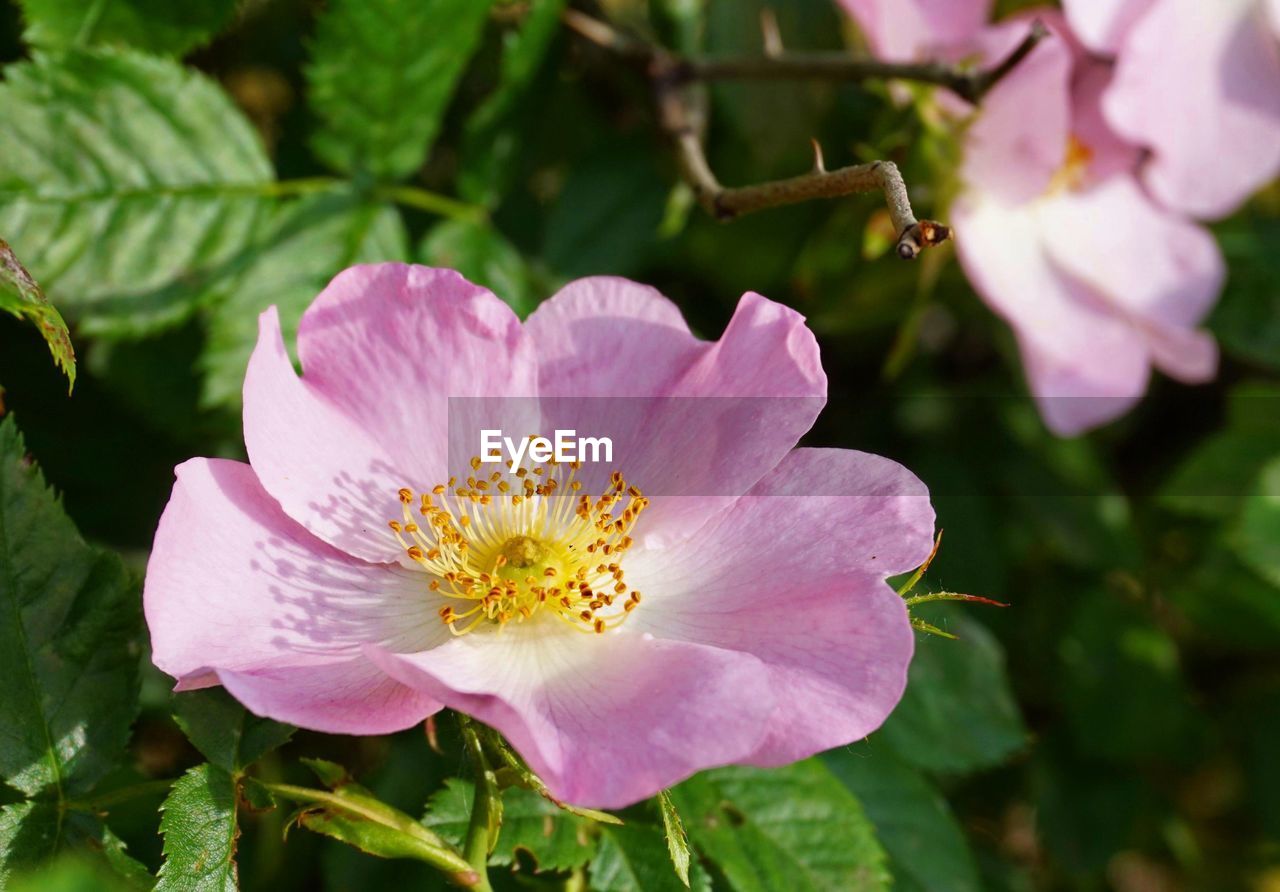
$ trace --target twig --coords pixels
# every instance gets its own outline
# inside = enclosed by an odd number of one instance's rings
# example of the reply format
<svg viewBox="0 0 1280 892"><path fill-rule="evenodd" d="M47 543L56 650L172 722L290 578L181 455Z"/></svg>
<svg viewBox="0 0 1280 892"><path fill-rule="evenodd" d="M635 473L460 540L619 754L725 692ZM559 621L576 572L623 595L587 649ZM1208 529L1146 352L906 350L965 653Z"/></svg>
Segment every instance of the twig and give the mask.
<svg viewBox="0 0 1280 892"><path fill-rule="evenodd" d="M1011 53L994 66L982 69L964 68L937 62L907 63L889 62L843 53L822 52L804 53L785 52L760 56L689 57L681 59L682 75L691 80L779 80L812 79L846 82L901 79L943 86L973 104L978 104L987 92L1019 64L1051 32L1037 19L1025 37Z"/></svg>
<svg viewBox="0 0 1280 892"><path fill-rule="evenodd" d="M904 78L943 85L975 103L1030 53L1049 31L1036 21L1025 39L1009 56L988 70L968 70L936 63L905 64L883 62L839 54L801 54L784 52L776 35L766 41L769 50L764 57L722 58L685 57L633 37L575 9L564 12L565 25L592 42L642 67L654 86L660 126L674 142L681 173L703 207L719 220L730 220L747 213L788 204L878 190L883 193L898 237L896 252L902 259L913 259L924 249L948 240L951 229L939 223L915 218L902 176L894 163L884 160L827 171L816 142L814 170L794 177L741 187L724 187L712 171L703 146L707 115L704 82L722 79L776 79L819 78L849 81L877 78Z"/></svg>

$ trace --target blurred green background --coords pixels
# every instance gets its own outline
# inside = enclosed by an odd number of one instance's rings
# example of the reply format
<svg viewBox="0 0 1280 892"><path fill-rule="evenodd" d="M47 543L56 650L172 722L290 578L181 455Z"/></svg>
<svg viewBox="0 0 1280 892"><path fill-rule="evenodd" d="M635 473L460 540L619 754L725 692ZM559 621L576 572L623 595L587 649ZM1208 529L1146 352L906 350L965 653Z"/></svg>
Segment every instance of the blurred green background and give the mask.
<svg viewBox="0 0 1280 892"><path fill-rule="evenodd" d="M743 290L754 290L801 310L820 339L831 401L807 442L880 452L906 464L931 486L945 540L924 586L997 598L1011 607L920 610L960 640L922 637L906 700L881 732L826 759L874 823L900 890L1280 890L1280 326L1280 194L1273 188L1216 229L1231 279L1210 322L1224 353L1217 381L1192 389L1159 378L1132 414L1089 437L1065 442L1047 434L1027 396L1011 334L972 293L947 245L910 264L885 255L883 201L874 195L800 205L719 225L692 204L652 116L646 83L635 70L564 31L558 4L265 0L157 4L148 26L108 12L83 34L86 3L28 3L57 10L70 34L44 33L43 43L135 44L156 57L102 50L58 62L55 49L32 64L18 7L0 1L0 58L10 64L0 98L0 232L69 320L80 366L72 396L34 327L0 313L0 382L5 406L84 537L120 552L139 575L177 463L193 455L241 456L238 388L261 308L277 303L290 325L332 274L357 260L413 260L457 267L525 313L569 278L601 272L649 282L673 298L702 336L717 337ZM884 86L748 83L714 87L708 152L725 183L749 183L808 169L810 136L820 138L830 166L889 157L903 168L919 215L944 218L956 155L954 138L890 99ZM790 48L840 49L858 38L828 0L612 0L585 8L686 52L759 52L759 10L770 4ZM244 889L437 888L437 877L411 862L377 860L297 830L282 844L280 812L246 817L239 861ZM299 753L340 760L377 793L412 813L462 762L456 748L436 756L418 731L372 740L300 733L258 768L267 777L294 776ZM130 757L115 779L170 778L200 760L171 719L168 680L146 665ZM161 863L156 793L111 809L110 826L152 871ZM5 205L33 181L77 198L42 217ZM97 888L96 875L68 861L29 888ZM108 159L97 169L78 169L79 139ZM165 107L182 107L180 122L166 126Z"/></svg>

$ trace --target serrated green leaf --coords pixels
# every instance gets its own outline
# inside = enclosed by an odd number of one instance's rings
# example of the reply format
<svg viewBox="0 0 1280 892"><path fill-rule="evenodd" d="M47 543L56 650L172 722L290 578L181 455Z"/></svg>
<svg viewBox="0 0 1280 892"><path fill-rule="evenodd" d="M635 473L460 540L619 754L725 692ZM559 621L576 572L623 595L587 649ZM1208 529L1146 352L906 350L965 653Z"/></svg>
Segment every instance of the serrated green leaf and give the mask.
<svg viewBox="0 0 1280 892"><path fill-rule="evenodd" d="M62 810L55 802L30 800L0 808L0 888L10 888L14 875L44 864L61 852L76 853L72 856L94 865L93 874L104 879L109 877L115 880L111 888L150 889L154 880L144 866L128 854L123 843L96 816L81 812Z"/></svg>
<svg viewBox="0 0 1280 892"><path fill-rule="evenodd" d="M179 321L195 309L206 286L252 239L265 217L273 173L255 131L220 88L204 76L171 61L125 50L94 50L42 55L7 68L0 89L0 228L53 301L88 331L136 334Z"/></svg>
<svg viewBox="0 0 1280 892"><path fill-rule="evenodd" d="M286 742L296 729L288 725L252 715L222 688L212 688L175 694L173 702L175 719L194 746L212 763L232 773L236 773L270 751Z"/></svg>
<svg viewBox="0 0 1280 892"><path fill-rule="evenodd" d="M238 872L235 857L239 833L235 781L230 773L216 765L204 764L190 770L177 781L162 806L160 829L164 839L164 862L160 871L156 892L211 892L215 890L234 892L238 887Z"/></svg>
<svg viewBox="0 0 1280 892"><path fill-rule="evenodd" d="M45 340L56 363L68 378L69 391L74 387L76 372L76 361L67 326L58 311L47 299L40 288L4 240L0 237L0 309L31 322L37 327Z"/></svg>
<svg viewBox="0 0 1280 892"><path fill-rule="evenodd" d="M449 219L433 227L422 241L418 252L422 263L429 265L455 269L471 281L489 288L523 318L536 307L527 265L517 249L508 242L502 234L488 224Z"/></svg>
<svg viewBox="0 0 1280 892"><path fill-rule="evenodd" d="M9 785L29 796L46 795L59 800L86 791L121 758L137 708L139 597L118 557L85 544L25 452L23 441L12 416L0 422L0 679L4 679L4 696L0 698L0 773Z"/></svg>
<svg viewBox="0 0 1280 892"><path fill-rule="evenodd" d="M1003 649L985 627L959 612L940 607L929 616L947 618L937 623L944 632L955 635L959 640L928 636L917 637L907 689L900 703L874 738L911 764L928 771L950 773L974 771L998 764L1026 744L1027 736L1007 680Z"/></svg>
<svg viewBox="0 0 1280 892"><path fill-rule="evenodd" d="M180 55L208 40L229 21L238 0L111 0L19 0L27 23L24 38L35 46L57 48L106 44L127 44L144 50Z"/></svg>
<svg viewBox="0 0 1280 892"><path fill-rule="evenodd" d="M602 834L597 855L591 862L589 871L592 892L685 892L690 888L696 892L710 892L712 886L706 871L698 864L693 864L689 884L684 883L674 872L662 833L655 828L639 825L606 827Z"/></svg>
<svg viewBox="0 0 1280 892"><path fill-rule="evenodd" d="M1235 550L1243 562L1274 586L1280 586L1280 455L1264 466L1251 493L1246 497L1238 523L1231 538Z"/></svg>
<svg viewBox="0 0 1280 892"><path fill-rule="evenodd" d="M560 26L560 15L567 0L530 0L526 16L518 29L507 32L504 38L499 86L468 120L464 129L458 178L458 190L466 200L485 205L494 205L509 184L521 136L515 122L525 108L524 99Z"/></svg>
<svg viewBox="0 0 1280 892"><path fill-rule="evenodd" d="M239 270L220 283L218 290L223 296L210 320L207 348L199 362L206 376L202 400L206 406L238 406L245 369L257 337L259 314L270 306L278 306L286 342L291 345L301 314L334 275L354 263L408 259L407 235L398 212L390 206L362 204L355 196L342 193L312 196L280 208L265 238Z"/></svg>
<svg viewBox="0 0 1280 892"><path fill-rule="evenodd" d="M596 850L596 839L586 831L591 822L565 811L536 793L513 787L503 793L503 819L490 863L503 866L515 864L517 849L528 853L542 870L566 870L581 866L591 860ZM468 826L474 790L470 782L453 778L446 781L446 786L431 797L422 823L453 844L461 845Z"/></svg>
<svg viewBox="0 0 1280 892"><path fill-rule="evenodd" d="M891 753L873 746L857 746L829 752L823 755L823 762L858 798L875 828L877 836L887 853L895 892L980 892L983 886L964 835L944 797L923 774L905 764Z"/></svg>
<svg viewBox="0 0 1280 892"><path fill-rule="evenodd" d="M841 785L819 761L814 759L770 770L736 767L706 771L672 789L672 797L684 817L690 839L706 859L713 861L735 892L856 892L888 889L889 879L885 855L857 798Z"/></svg>
<svg viewBox="0 0 1280 892"><path fill-rule="evenodd" d="M404 178L421 166L436 135L455 86L481 36L491 0L335 0L319 21L307 72L310 104L322 123L312 140L313 149L323 161L342 173L367 173L383 181Z"/></svg>
<svg viewBox="0 0 1280 892"><path fill-rule="evenodd" d="M663 791L657 798L669 854L676 873L685 886L689 886L690 853L687 835L681 819L668 791Z"/></svg>

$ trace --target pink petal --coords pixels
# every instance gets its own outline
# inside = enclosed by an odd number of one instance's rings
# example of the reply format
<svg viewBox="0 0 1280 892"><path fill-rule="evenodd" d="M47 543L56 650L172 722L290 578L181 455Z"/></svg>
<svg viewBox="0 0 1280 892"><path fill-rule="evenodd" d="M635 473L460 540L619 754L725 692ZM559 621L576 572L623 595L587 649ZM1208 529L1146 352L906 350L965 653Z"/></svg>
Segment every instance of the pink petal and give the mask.
<svg viewBox="0 0 1280 892"><path fill-rule="evenodd" d="M303 315L299 328L299 352L305 371L300 380L289 361L274 309L262 314L259 340L247 369L244 394L244 432L250 461L266 488L291 516L319 537L349 553L373 561L398 561L411 565L386 527L389 520L401 518L400 487L425 492L449 479L449 427L471 427L450 414L450 397L537 394L533 359L512 311L492 295L449 271L396 264L353 267L338 275Z"/></svg>
<svg viewBox="0 0 1280 892"><path fill-rule="evenodd" d="M628 620L662 639L694 642L751 654L769 667L772 688L781 693L769 723L769 735L746 761L758 765L784 764L863 737L878 727L901 698L914 639L903 601L884 579L915 568L926 559L932 546L934 515L925 486L901 465L881 457L840 449L797 449L751 491L687 541L675 547L628 556L627 579L646 599Z"/></svg>
<svg viewBox="0 0 1280 892"><path fill-rule="evenodd" d="M688 533L766 474L813 424L825 401L826 383L816 342L798 312L754 294L745 294L719 342L702 342L689 333L674 305L652 289L619 279L593 278L573 283L541 306L527 321L527 331L537 350L544 407L556 427L612 438L618 470L653 500L638 535L672 539Z"/></svg>
<svg viewBox="0 0 1280 892"><path fill-rule="evenodd" d="M1119 134L1152 150L1153 156L1145 168L1145 182L1156 198L1167 206L1203 218L1219 218L1234 211L1250 194L1280 174L1280 46L1262 5L1254 0L1159 0L1134 26L1120 53L1115 79L1104 100L1104 113Z"/></svg>
<svg viewBox="0 0 1280 892"><path fill-rule="evenodd" d="M1030 55L986 96L966 136L961 178L967 184L1009 202L1025 201L1042 193L1063 163L1070 133L1072 50L1067 41L1054 37L1041 42ZM1028 24L1020 20L986 30L979 42L981 56L989 61L1002 58L1026 36Z"/></svg>
<svg viewBox="0 0 1280 892"><path fill-rule="evenodd" d="M958 255L970 281L989 306L1015 329L1031 388L1049 428L1061 436L1075 435L1123 414L1146 390L1150 362L1146 340L1136 327L1119 315L1106 296L1090 290L1084 283L1059 268L1045 247L1055 234L1046 230L1040 216L1050 198L1024 205L1007 205L983 194L969 193L954 205L950 214L956 230Z"/></svg>
<svg viewBox="0 0 1280 892"><path fill-rule="evenodd" d="M989 17L992 0L841 0L841 4L862 29L873 52L883 60L904 61L925 57L930 49L940 45L963 42L972 37Z"/></svg>
<svg viewBox="0 0 1280 892"><path fill-rule="evenodd" d="M695 644L654 640L625 628L601 635L580 633L549 618L542 624L498 634L480 632L463 636L441 647L418 653L394 653L385 649L370 649L370 655L387 673L500 730L561 800L583 806L618 809L648 797L702 769L741 760L758 745L775 698L765 668L751 656Z"/></svg>
<svg viewBox="0 0 1280 892"><path fill-rule="evenodd" d="M1071 130L1074 137L1087 149L1089 156L1085 179L1090 184L1099 182L1115 174L1128 174L1137 170L1144 156L1143 150L1120 137L1106 120L1102 110L1102 100L1113 79L1114 65L1089 57L1083 57L1077 61L1072 86L1072 113Z"/></svg>
<svg viewBox="0 0 1280 892"><path fill-rule="evenodd" d="M1100 295L1144 335L1157 363L1168 373L1187 381L1205 381L1216 373L1217 348L1209 335L1191 330L1207 316L1222 290L1226 268L1216 242L1208 230L1154 205L1130 177L1119 176L1088 190L1063 195L1059 200L1045 202L1040 217L1047 253L1058 267Z"/></svg>
<svg viewBox="0 0 1280 892"><path fill-rule="evenodd" d="M174 491L160 521L147 570L143 601L156 665L186 688L208 685L212 672L253 711L318 730L352 733L383 733L413 725L440 707L433 699L390 681L361 655L366 642L425 647L442 638L441 627L425 597L425 577L399 568L366 564L324 544L287 517L263 489L247 464L222 460L194 459L179 466Z"/></svg>
<svg viewBox="0 0 1280 892"><path fill-rule="evenodd" d="M1157 0L1062 0L1067 20L1080 40L1094 52L1105 54L1115 54L1133 25Z"/></svg>

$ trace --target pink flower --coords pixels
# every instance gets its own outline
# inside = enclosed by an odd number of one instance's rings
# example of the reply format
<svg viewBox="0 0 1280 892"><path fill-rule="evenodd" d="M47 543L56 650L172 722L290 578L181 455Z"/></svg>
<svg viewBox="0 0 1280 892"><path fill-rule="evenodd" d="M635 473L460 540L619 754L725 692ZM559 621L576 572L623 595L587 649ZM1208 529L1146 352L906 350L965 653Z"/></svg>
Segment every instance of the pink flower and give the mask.
<svg viewBox="0 0 1280 892"><path fill-rule="evenodd" d="M1265 0L1063 0L1068 20L1091 51L1116 56L1115 77L1101 98L1102 111L1110 125L1126 139L1153 152L1141 173L1147 188L1164 205L1200 218L1219 218L1231 213L1255 191L1280 174L1280 1Z"/></svg>
<svg viewBox="0 0 1280 892"><path fill-rule="evenodd" d="M1056 13L1048 9L1040 15L1055 31L985 97L965 135L961 192L950 211L960 263L980 296L1013 327L1030 387L1048 427L1061 436L1076 435L1125 414L1145 393L1152 365L1185 382L1205 381L1216 372L1217 352L1212 337L1196 329L1219 295L1225 274L1219 250L1209 232L1153 201L1137 178L1142 151L1117 134L1102 113L1100 98L1110 87L1113 71L1108 63L1088 57ZM977 55L989 62L1005 57L1027 33L1030 16L976 31L965 41L932 47L927 51L945 60ZM951 9L952 17L985 4L960 2Z"/></svg>
<svg viewBox="0 0 1280 892"><path fill-rule="evenodd" d="M822 407L826 386L815 341L798 313L747 293L720 341L705 343L692 336L674 305L653 290L621 279L591 278L569 284L521 324L504 303L450 271L387 263L340 274L304 314L297 334L302 376L291 365L274 308L264 313L244 387L244 429L250 463L198 458L184 464L157 531L143 597L156 663L185 689L220 683L253 712L330 733L376 734L407 728L446 705L491 724L507 736L558 797L584 805L620 808L706 767L730 763L777 765L862 737L877 727L901 697L913 644L905 605L884 580L922 563L929 551L934 517L924 485L886 458L838 449L792 449ZM450 483L448 425L473 409L449 397L516 397L579 432L629 432L621 460L598 488L574 486L592 470L561 464L490 475L486 464Z"/></svg>

